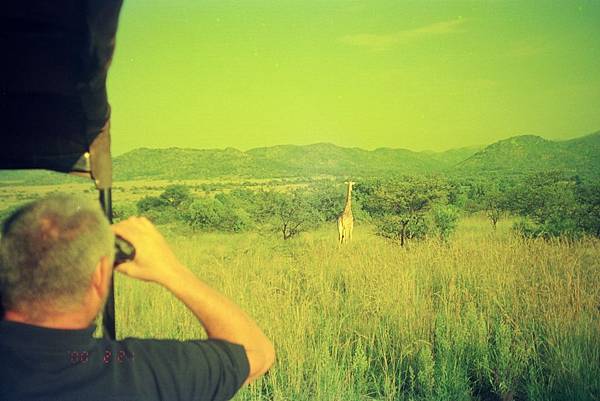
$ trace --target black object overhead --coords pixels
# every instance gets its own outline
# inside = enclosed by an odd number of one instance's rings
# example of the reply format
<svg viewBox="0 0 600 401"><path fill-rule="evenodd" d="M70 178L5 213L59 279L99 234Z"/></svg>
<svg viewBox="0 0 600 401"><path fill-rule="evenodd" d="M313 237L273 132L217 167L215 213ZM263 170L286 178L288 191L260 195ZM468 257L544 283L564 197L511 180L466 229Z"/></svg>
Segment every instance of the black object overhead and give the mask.
<svg viewBox="0 0 600 401"><path fill-rule="evenodd" d="M106 80L113 53L122 0L6 0L0 6L0 49L2 56L0 67L0 169L46 169L69 173L73 171L93 178L100 193L100 202L108 218L112 218L111 190L112 182L112 166L110 154L110 108L107 97ZM104 335L115 339L114 298L112 284L103 319Z"/></svg>
<svg viewBox="0 0 600 401"><path fill-rule="evenodd" d="M106 83L107 74L114 48L119 14L122 0L48 0L27 1L9 0L0 5L0 47L4 59L0 64L0 130L2 134L0 149L0 168L19 169L41 168L65 172L71 172L109 121L110 109L107 98Z"/></svg>

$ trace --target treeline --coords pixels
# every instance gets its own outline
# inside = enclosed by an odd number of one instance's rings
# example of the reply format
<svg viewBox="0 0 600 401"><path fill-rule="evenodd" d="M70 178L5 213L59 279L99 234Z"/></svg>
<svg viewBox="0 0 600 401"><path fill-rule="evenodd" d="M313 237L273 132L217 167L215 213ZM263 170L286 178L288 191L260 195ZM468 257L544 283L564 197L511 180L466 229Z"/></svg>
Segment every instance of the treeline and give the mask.
<svg viewBox="0 0 600 401"><path fill-rule="evenodd" d="M494 228L499 220L510 215L519 217L513 228L521 235L531 238L540 237L548 239L554 237L577 239L585 235L600 237L600 183L597 179L558 172L548 172L528 175L523 177L498 179L493 181L480 180L471 182L465 206L468 211L484 211Z"/></svg>
<svg viewBox="0 0 600 401"><path fill-rule="evenodd" d="M433 237L448 242L461 214L484 213L494 230L499 221L509 216L518 216L513 228L517 234L530 238L541 237L545 238L558 237L576 239L586 235L600 237L600 182L555 172L516 177L501 177L492 179L483 177L455 178L419 176L402 176L363 180L355 185L352 198L352 207L355 220L358 224L366 222L372 223L377 234L395 241L402 245L411 240ZM197 231L214 231L237 232L258 229L279 232L283 239L289 239L302 232L336 220L345 203L345 187L341 184L319 182L294 189L273 187L269 190L257 190L239 189L202 196L193 194L190 188L182 185L170 185L158 196L146 196L133 205L116 205L114 218L121 219L133 214L145 215L158 224L179 221Z"/></svg>
<svg viewBox="0 0 600 401"><path fill-rule="evenodd" d="M306 188L278 190L259 190L237 189L212 195L198 196L193 194L188 186L174 185L168 187L158 196L147 196L141 199L134 205L116 205L115 210L115 218L119 220L134 214L146 216L157 224L163 224L177 221L185 224L196 231L210 231L241 232L255 229L279 232L284 239L289 239L304 231L315 228L326 222L335 220L344 203L343 192L321 184L315 184ZM360 220L366 217L361 211L360 205L356 205L356 218Z"/></svg>

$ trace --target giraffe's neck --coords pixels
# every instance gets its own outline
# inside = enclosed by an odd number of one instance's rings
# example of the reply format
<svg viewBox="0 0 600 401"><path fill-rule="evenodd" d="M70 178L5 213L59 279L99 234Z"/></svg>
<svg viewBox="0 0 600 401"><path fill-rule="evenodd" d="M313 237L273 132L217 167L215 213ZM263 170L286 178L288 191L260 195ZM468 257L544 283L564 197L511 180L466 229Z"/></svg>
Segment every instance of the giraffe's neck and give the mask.
<svg viewBox="0 0 600 401"><path fill-rule="evenodd" d="M344 211L350 211L351 209L351 197L352 189L351 185L348 185L346 200Z"/></svg>

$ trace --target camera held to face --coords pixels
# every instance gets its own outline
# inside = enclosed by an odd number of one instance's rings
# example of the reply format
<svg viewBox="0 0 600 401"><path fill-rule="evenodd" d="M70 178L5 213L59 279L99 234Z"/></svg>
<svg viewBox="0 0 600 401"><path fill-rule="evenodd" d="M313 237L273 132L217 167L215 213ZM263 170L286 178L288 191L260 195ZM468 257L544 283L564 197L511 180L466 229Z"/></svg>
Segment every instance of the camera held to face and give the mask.
<svg viewBox="0 0 600 401"><path fill-rule="evenodd" d="M131 261L135 258L136 251L133 245L122 237L116 234L115 241L115 253L114 262L113 266L115 267L122 263L126 262Z"/></svg>

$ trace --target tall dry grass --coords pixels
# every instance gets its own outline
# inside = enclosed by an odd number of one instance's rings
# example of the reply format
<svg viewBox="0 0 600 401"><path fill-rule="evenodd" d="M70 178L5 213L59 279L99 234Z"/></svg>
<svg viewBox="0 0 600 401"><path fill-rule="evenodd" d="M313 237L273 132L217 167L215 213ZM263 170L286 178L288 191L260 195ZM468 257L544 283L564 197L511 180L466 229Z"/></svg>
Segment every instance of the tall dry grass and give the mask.
<svg viewBox="0 0 600 401"><path fill-rule="evenodd" d="M430 240L399 247L371 234L367 226L357 227L353 243L338 249L334 226L288 241L255 233L238 235L224 234L167 235L177 254L199 277L228 295L252 315L276 345L278 361L269 374L237 395L238 400L523 400L600 400L600 243L595 239L575 243L520 240L511 234L505 221L495 233L481 217L462 219L459 229L448 244ZM119 277L116 281L118 336L197 338L204 335L196 320L177 300L157 286Z"/></svg>

